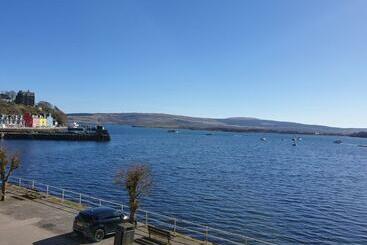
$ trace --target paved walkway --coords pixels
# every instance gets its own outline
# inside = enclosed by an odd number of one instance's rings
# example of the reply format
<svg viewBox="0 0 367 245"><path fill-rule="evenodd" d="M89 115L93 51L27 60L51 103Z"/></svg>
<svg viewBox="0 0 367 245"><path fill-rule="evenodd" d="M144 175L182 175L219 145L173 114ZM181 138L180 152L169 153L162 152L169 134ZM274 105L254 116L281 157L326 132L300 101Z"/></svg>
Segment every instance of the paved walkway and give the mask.
<svg viewBox="0 0 367 245"><path fill-rule="evenodd" d="M46 200L38 199L30 200L14 189L10 189L11 193L8 194L5 202L0 202L0 245L25 245L29 244L36 245L68 245L91 244L88 240L83 239L72 232L72 224L77 211L61 204L50 203ZM198 245L202 243L186 237L176 237L171 245ZM145 228L141 227L136 230L135 238L144 240L147 235ZM115 237L111 236L98 243L92 244L105 245L112 245Z"/></svg>

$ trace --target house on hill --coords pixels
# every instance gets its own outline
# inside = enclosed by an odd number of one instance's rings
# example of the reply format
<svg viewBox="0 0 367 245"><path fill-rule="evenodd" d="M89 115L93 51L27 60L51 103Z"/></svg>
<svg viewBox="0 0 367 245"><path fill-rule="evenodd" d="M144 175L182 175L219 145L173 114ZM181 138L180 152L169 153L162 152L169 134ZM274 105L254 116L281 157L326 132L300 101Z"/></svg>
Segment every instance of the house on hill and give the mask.
<svg viewBox="0 0 367 245"><path fill-rule="evenodd" d="M21 104L29 106L34 106L35 104L35 94L34 92L26 91L19 91L17 95L16 94L15 103L17 104Z"/></svg>

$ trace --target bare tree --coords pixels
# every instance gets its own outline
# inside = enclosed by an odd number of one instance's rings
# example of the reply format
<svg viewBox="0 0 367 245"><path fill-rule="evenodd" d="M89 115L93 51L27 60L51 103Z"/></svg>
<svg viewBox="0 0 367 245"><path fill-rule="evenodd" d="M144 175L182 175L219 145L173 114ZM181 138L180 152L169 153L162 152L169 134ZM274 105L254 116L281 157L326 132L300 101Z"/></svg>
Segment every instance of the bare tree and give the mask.
<svg viewBox="0 0 367 245"><path fill-rule="evenodd" d="M9 158L8 158L6 150L0 149L0 177L2 182L1 195L1 201L4 201L5 199L6 187L9 177L13 172L16 169L20 166L20 160L18 156L16 154Z"/></svg>
<svg viewBox="0 0 367 245"><path fill-rule="evenodd" d="M120 170L116 176L115 183L125 188L129 196L129 201L130 211L129 222L134 224L136 220L135 218L136 212L139 207L139 201L142 196L149 194L150 190L152 186L152 178L151 171L148 165L142 164L135 164L124 170Z"/></svg>

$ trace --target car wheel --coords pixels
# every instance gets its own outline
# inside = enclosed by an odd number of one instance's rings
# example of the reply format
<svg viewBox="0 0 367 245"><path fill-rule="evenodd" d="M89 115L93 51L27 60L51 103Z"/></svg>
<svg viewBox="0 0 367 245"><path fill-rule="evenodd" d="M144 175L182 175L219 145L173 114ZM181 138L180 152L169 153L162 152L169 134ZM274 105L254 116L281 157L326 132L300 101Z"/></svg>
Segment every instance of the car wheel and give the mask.
<svg viewBox="0 0 367 245"><path fill-rule="evenodd" d="M105 235L105 233L103 229L97 229L94 234L93 240L97 242L101 241L101 239L102 241Z"/></svg>

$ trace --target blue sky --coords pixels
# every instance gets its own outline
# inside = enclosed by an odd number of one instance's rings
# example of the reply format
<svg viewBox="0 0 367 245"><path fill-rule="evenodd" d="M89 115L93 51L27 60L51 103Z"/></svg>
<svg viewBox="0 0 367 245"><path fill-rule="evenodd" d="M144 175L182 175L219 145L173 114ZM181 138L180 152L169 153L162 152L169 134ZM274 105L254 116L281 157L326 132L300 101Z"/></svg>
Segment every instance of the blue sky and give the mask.
<svg viewBox="0 0 367 245"><path fill-rule="evenodd" d="M98 0L22 0L0 0L0 90L19 89L31 89L37 93L37 100L46 100L58 105L67 112L158 112L208 117L245 116L347 127L367 127L367 1L361 0L303 0L276 1L268 0L115 0L102 1Z"/></svg>

